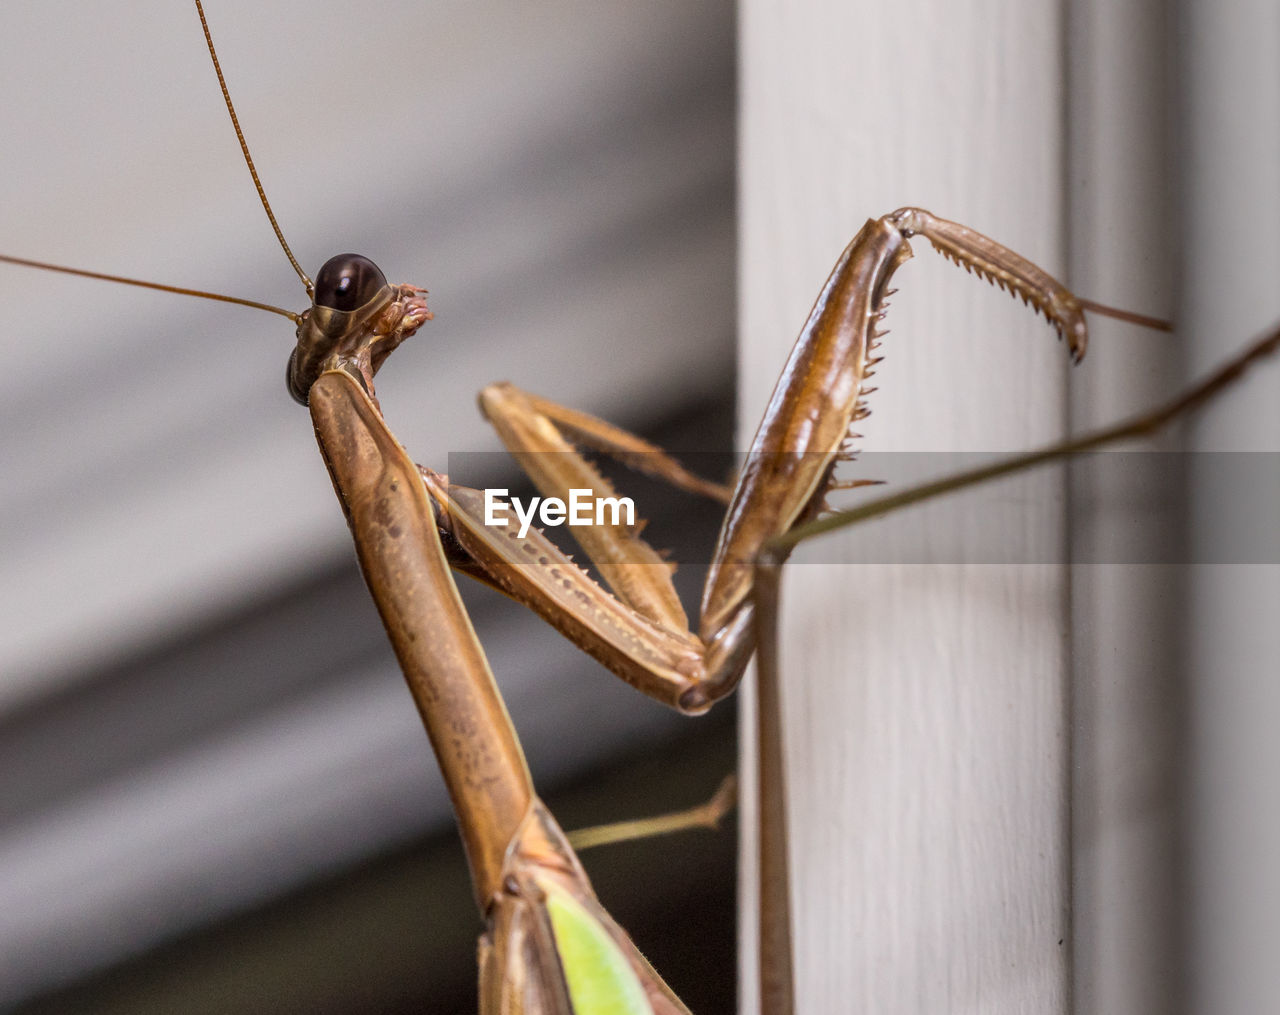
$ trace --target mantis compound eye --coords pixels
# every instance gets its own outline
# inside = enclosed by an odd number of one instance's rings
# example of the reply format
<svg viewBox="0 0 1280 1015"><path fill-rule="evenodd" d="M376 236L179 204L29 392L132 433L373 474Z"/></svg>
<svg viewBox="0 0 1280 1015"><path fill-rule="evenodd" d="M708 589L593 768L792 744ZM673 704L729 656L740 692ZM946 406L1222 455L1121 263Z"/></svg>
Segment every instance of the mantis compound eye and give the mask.
<svg viewBox="0 0 1280 1015"><path fill-rule="evenodd" d="M369 259L359 254L343 253L326 260L315 278L315 305L342 312L354 311L368 303L387 285L385 277L378 267Z"/></svg>

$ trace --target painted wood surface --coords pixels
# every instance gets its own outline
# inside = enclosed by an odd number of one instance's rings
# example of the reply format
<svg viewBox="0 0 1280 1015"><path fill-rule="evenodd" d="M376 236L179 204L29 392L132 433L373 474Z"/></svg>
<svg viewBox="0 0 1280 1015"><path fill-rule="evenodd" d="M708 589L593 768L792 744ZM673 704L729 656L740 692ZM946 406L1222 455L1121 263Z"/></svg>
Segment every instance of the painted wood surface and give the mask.
<svg viewBox="0 0 1280 1015"><path fill-rule="evenodd" d="M786 574L783 658L801 1011L1065 1011L1068 997L1067 580L1061 559L1065 487L1052 470L972 498L955 498L895 524L875 524L800 552ZM758 4L741 9L741 420L744 445L787 349L835 255L865 219L912 203L978 228L1059 274L1065 266L1063 22L1057 5L1046 3ZM1066 421L1066 355L1049 328L997 291L968 277L916 243L917 258L899 272L880 373L854 474L871 478L902 470L932 475L971 461L959 453L1019 449L1061 435Z"/></svg>

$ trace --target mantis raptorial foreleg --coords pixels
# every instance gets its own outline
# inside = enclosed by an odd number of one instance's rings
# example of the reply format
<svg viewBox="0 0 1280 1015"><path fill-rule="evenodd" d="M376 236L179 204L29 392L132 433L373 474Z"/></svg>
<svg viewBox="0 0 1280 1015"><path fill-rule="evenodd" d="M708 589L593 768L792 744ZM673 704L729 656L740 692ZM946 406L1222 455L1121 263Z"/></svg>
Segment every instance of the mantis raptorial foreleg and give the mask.
<svg viewBox="0 0 1280 1015"><path fill-rule="evenodd" d="M580 645L647 694L691 714L704 710L735 687L752 649L751 565L764 544L818 514L833 483L833 467L846 457L851 427L869 411L865 399L871 386L892 273L911 256L910 236L926 238L938 251L1031 303L1065 338L1073 360L1083 357L1087 336L1081 302L1037 266L976 231L911 207L868 222L849 244L824 287L784 369L734 489L704 590L699 622L688 627L665 565L632 526L594 525L573 530L577 539L618 598L603 596L581 570L539 548L511 545L499 564L494 541L511 537L486 525L473 495L454 497L426 473L443 525L459 548L458 565L478 572L566 630L571 626ZM611 488L575 447L600 451L692 492L721 498L721 489L691 476L671 458L606 424L500 383L481 392L481 407L507 446L544 494L565 496L575 485L609 492ZM522 574L517 579L506 573L511 564Z"/></svg>

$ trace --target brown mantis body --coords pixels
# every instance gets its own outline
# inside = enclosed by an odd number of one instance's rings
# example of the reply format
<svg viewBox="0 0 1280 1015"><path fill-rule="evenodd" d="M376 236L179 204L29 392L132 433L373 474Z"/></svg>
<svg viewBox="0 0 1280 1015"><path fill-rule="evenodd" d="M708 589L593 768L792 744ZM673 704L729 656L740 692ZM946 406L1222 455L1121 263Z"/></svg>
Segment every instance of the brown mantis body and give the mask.
<svg viewBox="0 0 1280 1015"><path fill-rule="evenodd" d="M575 631L597 657L628 671L633 682L693 711L730 689L750 650L750 566L763 544L814 510L826 469L839 453L839 442L856 412L873 322L889 271L899 262L901 235L894 239L887 227L900 225L901 212L882 222L853 245L809 333L813 341L797 347L796 362L802 365L816 358L831 365L828 384L800 384L810 374L792 369L795 386L781 389L761 430L761 451L794 450L778 437L811 421L826 426L814 460L754 457L736 499L722 543L733 551L728 563L716 569L720 584L712 583L706 597L710 607L700 632L703 646L678 637L666 656L653 663L611 650L610 634L592 629L590 617L571 614L560 625ZM335 463L357 465L400 476L400 492L413 488L411 517L426 525L425 499L394 440L382 441L371 461L360 458L370 442L354 437L357 419L361 433L378 435L381 421L348 380L323 375L311 392L317 423L335 479L362 540L377 539L377 520L356 511L358 479L342 476ZM410 591L420 580L435 604L448 603L447 582L437 555L415 551L404 570L370 581L390 604L422 604ZM501 842L514 817L526 813L529 803L518 796L503 807L507 819L484 831L483 820L463 821L477 840L472 853L480 897L495 884L494 842ZM456 635L457 650L440 652L445 671L477 671L476 660L464 658L471 649L464 629ZM1054 307L1053 317L1075 334L1069 303L1064 311L1042 281L1020 283ZM532 606L557 617L565 616L546 604L551 592L535 580L528 595ZM818 414L812 403L826 405L834 389L846 394L840 413ZM448 492L429 484L439 518ZM998 250L989 267L1006 271L1008 251ZM456 613L436 616L436 627L458 624ZM982 244L969 241L964 259L979 258ZM515 777L520 767L510 756L500 766ZM821 343L824 336L846 344L837 353ZM943 241L954 232L948 222L937 228ZM662 609L655 606L640 612L652 622ZM492 702L485 708L490 726L498 721ZM396 638L413 640L388 620ZM455 519L448 523L455 538L463 526ZM474 563L478 542L466 554ZM478 530L468 530L476 541L484 537ZM495 805L481 806L486 815Z"/></svg>

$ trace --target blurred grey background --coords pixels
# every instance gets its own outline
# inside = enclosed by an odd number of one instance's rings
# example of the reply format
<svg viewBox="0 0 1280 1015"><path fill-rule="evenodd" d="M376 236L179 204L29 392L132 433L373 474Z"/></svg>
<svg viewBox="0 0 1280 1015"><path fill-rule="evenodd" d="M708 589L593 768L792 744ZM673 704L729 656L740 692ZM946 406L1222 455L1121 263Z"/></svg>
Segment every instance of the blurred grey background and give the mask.
<svg viewBox="0 0 1280 1015"><path fill-rule="evenodd" d="M0 497L0 1006L31 1012L473 1011L475 916L442 785L362 582L305 414L283 391L291 326L248 310L5 267ZM308 271L343 249L369 253L392 279L427 286L436 316L378 378L390 425L418 460L446 470L450 453L499 448L475 409L474 392L498 378L599 414L681 450L730 447L733 384L734 19L730 2L612 4L209 2L208 15L245 131L283 229ZM258 205L226 118L192 5L154 0L127 6L20 5L5 11L1 250L13 254L303 308L304 299ZM464 590L541 787L568 827L688 805L709 794L733 763L732 715L691 724L642 699L523 612L473 586ZM602 897L695 1011L733 1011L732 833L587 856ZM637 493L658 546L710 545L715 511ZM515 485L515 472L495 472L460 481Z"/></svg>

